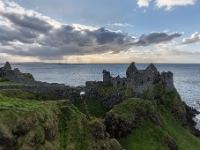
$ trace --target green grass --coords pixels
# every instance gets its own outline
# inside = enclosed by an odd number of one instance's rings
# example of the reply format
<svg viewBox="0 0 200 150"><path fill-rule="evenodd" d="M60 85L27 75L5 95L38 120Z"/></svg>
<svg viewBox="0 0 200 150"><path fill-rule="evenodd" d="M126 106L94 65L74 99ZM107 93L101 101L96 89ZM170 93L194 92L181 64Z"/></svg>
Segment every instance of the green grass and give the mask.
<svg viewBox="0 0 200 150"><path fill-rule="evenodd" d="M0 86L3 85L26 85L28 84L14 82L8 81L3 81L5 82L0 82Z"/></svg>
<svg viewBox="0 0 200 150"><path fill-rule="evenodd" d="M129 97L134 97L135 95L134 91L130 88L126 88L121 86L119 87L107 86L99 85L97 88L97 90L101 96L105 96L106 97L110 95L122 94L123 95Z"/></svg>
<svg viewBox="0 0 200 150"><path fill-rule="evenodd" d="M47 143L51 148L52 149L58 149L59 145L58 143L59 139L58 124L58 120L56 112L59 113L59 110L57 104L59 102L53 101L45 102L41 102L34 100L21 100L17 98L14 98L6 97L0 94L0 126L2 130L2 137L11 138L13 137L13 132L16 132L17 134L21 134L17 139L18 144L17 146L20 150L23 146L23 149L31 149L30 144L29 146L30 141L34 141L35 138L37 138L37 142L36 140L33 145L34 145L39 148L44 142L43 146L47 146ZM55 139L52 143L48 143L48 142L45 138L44 128L51 128L53 133L58 133L56 134L55 135ZM22 128L24 132L25 130L27 134L22 134L20 129Z"/></svg>
<svg viewBox="0 0 200 150"><path fill-rule="evenodd" d="M154 99L158 102L156 107L153 100L144 100L140 98L131 98L117 105L107 113L100 101L94 100L86 100L89 111L92 116L90 120L87 119L85 107L82 102L77 102L74 106L69 100L44 101L37 97L43 95L38 95L20 90L15 89L9 90L0 90L0 138L5 137L10 138L14 137L12 132L17 132L21 126L26 133L18 136L17 141L17 149L33 149L29 144L33 144L37 149L80 150L89 149L87 150L101 149L105 142L106 146L106 150L116 150L119 146L118 140L122 146L128 150L168 150L167 142L171 141L175 141L179 150L199 150L200 144L200 140L190 133L188 129L183 128L180 123L180 119L176 119L185 113L184 104L181 102L180 97L176 91L165 94L159 88L161 87L156 87L157 94L160 99ZM107 135L105 126L103 124L103 117L113 113L115 118L112 125L115 123L124 129L127 127L123 125L124 121L128 121L128 123L132 123L138 119L140 120L136 129L133 129L131 133L127 136L119 139L110 139L109 135ZM111 94L121 89L108 87L100 89L101 94L107 96L109 95L109 89ZM44 129L50 128L54 137L53 141L48 141L45 137ZM133 94L131 90L122 90L121 93L125 93L128 95ZM154 123L156 119L159 120L159 126ZM154 117L152 122L152 117L156 113L158 118ZM120 118L121 122L117 122L117 118ZM47 95L45 98L51 97ZM39 101L35 99L40 99Z"/></svg>
<svg viewBox="0 0 200 150"><path fill-rule="evenodd" d="M152 114L155 110L155 107L153 106L151 101L147 101L137 98L134 98L126 100L124 102L120 104L115 106L110 112L112 112L116 114L118 116L126 120L134 120L135 118L135 113L139 113L148 115Z"/></svg>
<svg viewBox="0 0 200 150"><path fill-rule="evenodd" d="M0 77L0 82L8 81L8 79Z"/></svg>
<svg viewBox="0 0 200 150"><path fill-rule="evenodd" d="M34 80L34 78L32 74L28 73L20 73L20 77L24 79L27 79Z"/></svg>
<svg viewBox="0 0 200 150"><path fill-rule="evenodd" d="M7 97L6 90L0 93L0 138L3 137L10 138L14 137L13 133L20 133L22 128L26 132L17 136L17 149L33 149L33 147L37 147L37 149L52 149L67 150L92 149L100 149L105 142L106 145L106 150L115 150L119 147L119 143L114 139L110 139L106 132L105 127L100 119L92 117L89 121L86 116L86 115L79 111L70 101L66 100L48 101L27 100L22 100L18 98ZM47 140L44 132L47 128L51 130L53 137L52 141ZM30 93L25 93L22 97L25 98L28 94L28 97ZM95 137L97 132L101 137ZM11 92L20 92L15 90ZM13 97L16 94L12 94ZM0 149L2 148L0 145Z"/></svg>
<svg viewBox="0 0 200 150"><path fill-rule="evenodd" d="M167 110L164 106L160 106L158 115L159 117L160 122L160 126L157 126L150 121L148 120L142 120L138 128L133 130L131 134L124 138L122 138L118 139L118 140L124 149L125 148L128 150L135 150L133 149L142 150L167 150L168 148L166 144L166 139L173 139L176 143L178 147L178 149L183 150L198 150L200 146L200 140L196 137L190 133L188 129L183 128L170 112L170 110Z"/></svg>
<svg viewBox="0 0 200 150"><path fill-rule="evenodd" d="M107 112L106 109L100 101L96 100L94 100L88 99L87 101L86 99L86 104L87 104L90 115L97 118L104 118ZM86 110L84 105L83 102L77 102L75 105L78 109L80 111L85 114L86 114Z"/></svg>
<svg viewBox="0 0 200 150"><path fill-rule="evenodd" d="M27 99L31 100L31 99L35 100L37 99L37 95L33 93L24 91L23 90L15 89L3 89L1 90L0 91L0 95L7 97L13 98L17 98L27 100Z"/></svg>
<svg viewBox="0 0 200 150"><path fill-rule="evenodd" d="M43 106L43 103L33 100L31 101L26 100L28 101L23 101L17 98L13 98L7 97L0 95L0 110L6 109L20 111L18 110L25 111L33 111L33 110Z"/></svg>
<svg viewBox="0 0 200 150"><path fill-rule="evenodd" d="M159 117L161 124L161 126L162 130L167 132L174 140L177 144L179 149L182 150L198 150L200 147L200 139L196 138L193 134L190 133L188 129L183 128L177 120L176 121L174 117L163 105L159 110Z"/></svg>
<svg viewBox="0 0 200 150"><path fill-rule="evenodd" d="M157 126L150 121L148 120L143 120L140 124L138 128L132 131L133 132L129 135L127 137L118 139L118 140L122 146L124 148L128 150L168 150L167 146L164 144L164 140L167 136L162 130L159 126Z"/></svg>
<svg viewBox="0 0 200 150"><path fill-rule="evenodd" d="M8 79L0 77L0 86L3 85L29 85L27 84L16 82L9 81Z"/></svg>

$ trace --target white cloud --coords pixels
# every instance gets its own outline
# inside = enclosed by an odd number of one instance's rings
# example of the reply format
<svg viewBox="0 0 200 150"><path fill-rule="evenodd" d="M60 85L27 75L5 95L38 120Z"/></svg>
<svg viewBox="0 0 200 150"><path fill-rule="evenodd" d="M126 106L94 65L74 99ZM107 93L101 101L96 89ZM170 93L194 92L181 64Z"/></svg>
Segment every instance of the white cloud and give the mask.
<svg viewBox="0 0 200 150"><path fill-rule="evenodd" d="M107 24L110 26L114 26L127 27L134 27L134 25L126 23L122 24L124 23L115 23L111 24Z"/></svg>
<svg viewBox="0 0 200 150"><path fill-rule="evenodd" d="M194 5L196 1L196 0L155 0L155 3L156 7L161 8L165 7L167 11L168 10L169 10L173 9L171 8L175 6L179 6ZM137 4L138 4L139 7L148 7L151 0L138 0Z"/></svg>
<svg viewBox="0 0 200 150"><path fill-rule="evenodd" d="M4 4L1 0L0 2L0 10L3 10L4 8Z"/></svg>
<svg viewBox="0 0 200 150"><path fill-rule="evenodd" d="M170 10L173 9L171 8L175 6L179 6L194 5L196 1L196 0L155 0L155 3L158 8L166 7L166 10Z"/></svg>
<svg viewBox="0 0 200 150"><path fill-rule="evenodd" d="M146 13L146 10L144 10L143 13Z"/></svg>
<svg viewBox="0 0 200 150"><path fill-rule="evenodd" d="M15 14L19 16L23 16L21 15L27 16L32 18L36 18L39 19L44 20L56 28L56 27L60 27L61 24L55 20L54 20L47 16L45 16L37 12L38 11L30 10L26 9L17 4L18 3L7 1L9 0L3 0L5 1L0 1L0 16L3 12L3 14ZM22 19L24 18L19 18Z"/></svg>
<svg viewBox="0 0 200 150"><path fill-rule="evenodd" d="M131 46L130 44L132 40L128 35L119 30L115 31L103 28L87 26L79 24L75 24L69 25L60 23L54 20L47 16L41 14L34 10L28 10L24 8L13 2L5 1L0 2L1 9L0 10L0 54L4 53L10 56L25 57L31 57L43 60L60 60L67 56L77 55L81 56L85 55L102 54L110 52L113 54L117 54L121 51L127 51ZM128 26L133 27L133 25L125 23L125 24L116 23L112 25L121 26Z"/></svg>
<svg viewBox="0 0 200 150"><path fill-rule="evenodd" d="M181 44L187 44L196 43L200 43L200 33L198 32L196 32L192 34L191 37L187 38L185 38L183 39Z"/></svg>
<svg viewBox="0 0 200 150"><path fill-rule="evenodd" d="M148 7L149 4L151 0L138 0L138 2L137 3L139 7Z"/></svg>

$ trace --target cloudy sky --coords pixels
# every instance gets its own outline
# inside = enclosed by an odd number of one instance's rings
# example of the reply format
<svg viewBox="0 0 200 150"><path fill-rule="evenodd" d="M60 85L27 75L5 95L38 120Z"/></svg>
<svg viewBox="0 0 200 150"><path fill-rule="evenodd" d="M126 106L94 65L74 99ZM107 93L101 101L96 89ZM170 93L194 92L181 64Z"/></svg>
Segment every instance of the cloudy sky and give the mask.
<svg viewBox="0 0 200 150"><path fill-rule="evenodd" d="M200 10L200 0L101 0L97 1L93 0L15 0L0 0L0 62L10 61L11 62L30 62L34 61L41 62L72 63L129 63L133 61L140 63L200 63L200 22L199 18Z"/></svg>

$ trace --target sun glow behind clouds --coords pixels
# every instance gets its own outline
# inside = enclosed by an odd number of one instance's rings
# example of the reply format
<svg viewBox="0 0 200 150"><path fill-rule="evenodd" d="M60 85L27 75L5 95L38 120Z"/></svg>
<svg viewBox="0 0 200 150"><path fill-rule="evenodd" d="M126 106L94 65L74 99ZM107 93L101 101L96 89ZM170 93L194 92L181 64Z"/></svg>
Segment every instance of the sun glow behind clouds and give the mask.
<svg viewBox="0 0 200 150"><path fill-rule="evenodd" d="M42 6L37 4L32 10L23 7L14 2L4 0L0 2L0 58L3 62L5 60L18 61L33 61L56 62L60 61L70 63L128 63L132 61L143 62L172 62L182 60L182 58L187 56L191 58L200 56L200 53L190 51L186 44L199 43L199 32L195 33L190 37L183 39L181 44L179 38L183 36L183 33L177 32L172 32L177 29L172 29L167 26L158 29L163 32L160 32L155 29L159 26L153 26L154 30L150 30L148 24L154 16L149 19L145 18L145 16L149 16L152 10L148 8L144 10L138 8L133 14L125 14L115 15L118 17L102 23L93 23L95 24L86 23L87 25L82 24L78 21L74 21L75 23L64 24L51 17L38 12L42 10ZM164 8L171 10L174 6L195 5L195 0L137 0L135 3L135 8L138 4L139 7L151 7L150 3L155 5L159 8ZM138 21L125 20L126 15L141 19ZM142 20L147 20L145 23L145 30L143 25L137 24ZM103 20L104 16L103 15L97 20ZM134 17L135 15L140 13L141 16ZM160 10L165 13L172 13L170 12ZM181 58L176 60L172 57ZM103 14L104 9L99 13ZM124 7L123 11L127 13L124 9L128 7ZM35 9L37 5L39 9ZM163 30L168 29L168 32ZM129 31L133 32L130 35ZM121 21L120 18L124 18ZM154 9L153 11L158 11Z"/></svg>

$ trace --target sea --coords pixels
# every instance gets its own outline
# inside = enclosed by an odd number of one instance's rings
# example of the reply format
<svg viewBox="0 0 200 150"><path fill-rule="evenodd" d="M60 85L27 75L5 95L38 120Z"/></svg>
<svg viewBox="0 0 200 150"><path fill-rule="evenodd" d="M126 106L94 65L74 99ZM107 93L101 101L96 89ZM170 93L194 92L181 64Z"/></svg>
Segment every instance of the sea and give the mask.
<svg viewBox="0 0 200 150"><path fill-rule="evenodd" d="M13 64L11 63L12 68L18 68L21 72L30 73L34 75L35 80L51 83L60 83L71 86L84 86L86 81L103 81L103 76L102 71L105 70L110 71L111 75L114 77L118 75L121 77L125 77L127 68L128 68L129 64L59 64L37 63L27 63ZM165 71L169 71L173 72L174 76L174 84L182 99L188 105L200 111L200 64L154 64L160 72ZM141 70L146 68L150 64L136 64L136 67ZM200 129L200 115L197 115L195 119L198 123L197 128Z"/></svg>

